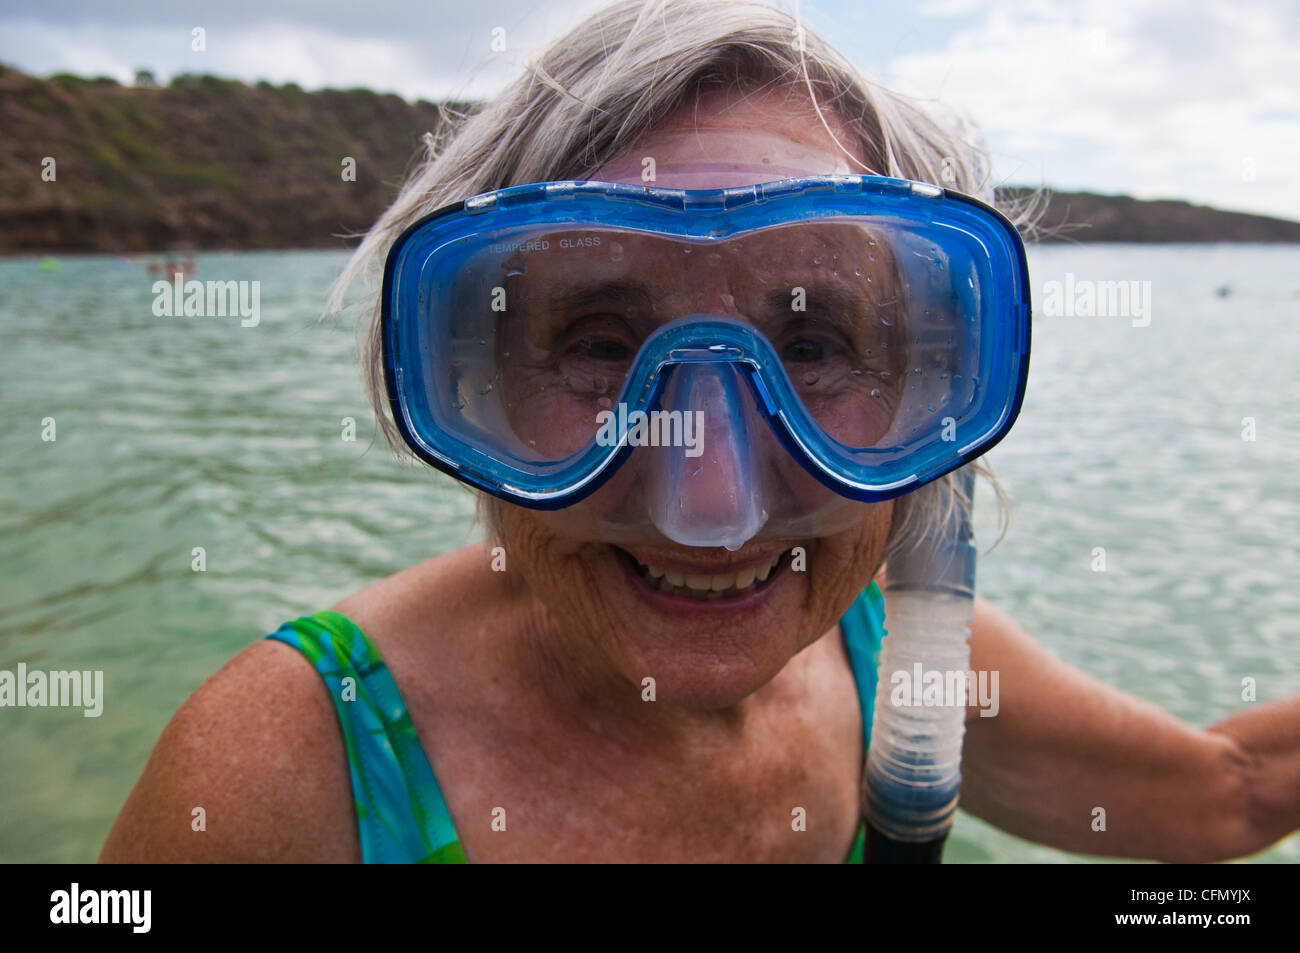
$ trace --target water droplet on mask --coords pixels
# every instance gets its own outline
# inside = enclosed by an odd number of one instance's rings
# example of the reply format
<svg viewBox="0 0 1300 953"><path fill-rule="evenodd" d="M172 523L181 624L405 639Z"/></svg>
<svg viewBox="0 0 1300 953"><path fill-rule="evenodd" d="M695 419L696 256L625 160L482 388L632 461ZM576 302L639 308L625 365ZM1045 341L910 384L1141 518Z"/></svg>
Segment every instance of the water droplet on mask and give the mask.
<svg viewBox="0 0 1300 953"><path fill-rule="evenodd" d="M480 395L486 395L490 393L493 389L493 385L489 382L479 391Z"/></svg>
<svg viewBox="0 0 1300 953"><path fill-rule="evenodd" d="M806 386L814 386L819 380L819 375L814 372L808 372L803 375L803 381Z"/></svg>
<svg viewBox="0 0 1300 953"><path fill-rule="evenodd" d="M882 396L881 390L877 388L873 388L870 392L870 396L877 399Z"/></svg>
<svg viewBox="0 0 1300 953"><path fill-rule="evenodd" d="M935 408L933 404L930 404L926 406L928 406L928 410L931 414L935 412Z"/></svg>
<svg viewBox="0 0 1300 953"><path fill-rule="evenodd" d="M892 326L892 323L889 318L883 316L879 318L879 322L881 326L888 327Z"/></svg>
<svg viewBox="0 0 1300 953"><path fill-rule="evenodd" d="M862 270L859 268L854 268L854 274L857 278L862 276Z"/></svg>
<svg viewBox="0 0 1300 953"><path fill-rule="evenodd" d="M481 346L485 346L487 342L485 338L480 338L477 343Z"/></svg>
<svg viewBox="0 0 1300 953"><path fill-rule="evenodd" d="M863 372L859 369L853 369L850 373L854 376L861 376Z"/></svg>
<svg viewBox="0 0 1300 953"><path fill-rule="evenodd" d="M890 371L881 371L878 375L883 382L890 379L891 375Z"/></svg>
<svg viewBox="0 0 1300 953"><path fill-rule="evenodd" d="M692 469L688 471L688 477L695 477L701 472L702 468L700 465L695 465Z"/></svg>
<svg viewBox="0 0 1300 953"><path fill-rule="evenodd" d="M526 266L522 265L508 265L505 270L505 277L512 277L525 276L527 273Z"/></svg>
<svg viewBox="0 0 1300 953"><path fill-rule="evenodd" d="M610 410L612 406L612 401L607 397L601 397L596 401L596 405L599 411Z"/></svg>

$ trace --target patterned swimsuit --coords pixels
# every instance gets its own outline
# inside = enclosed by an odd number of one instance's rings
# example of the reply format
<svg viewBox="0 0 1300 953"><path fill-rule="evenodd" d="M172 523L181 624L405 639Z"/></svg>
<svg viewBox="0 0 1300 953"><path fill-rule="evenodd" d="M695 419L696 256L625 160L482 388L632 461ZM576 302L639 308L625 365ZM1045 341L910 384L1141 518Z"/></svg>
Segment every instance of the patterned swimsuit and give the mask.
<svg viewBox="0 0 1300 953"><path fill-rule="evenodd" d="M306 656L326 683L338 715L344 739L357 815L363 863L462 863L467 862L444 799L395 682L375 647L358 627L340 613L324 611L286 623L268 637L289 644ZM883 598L874 580L852 604L840 623L858 691L865 746L869 746L880 646L885 633ZM865 827L861 827L845 863L861 863Z"/></svg>

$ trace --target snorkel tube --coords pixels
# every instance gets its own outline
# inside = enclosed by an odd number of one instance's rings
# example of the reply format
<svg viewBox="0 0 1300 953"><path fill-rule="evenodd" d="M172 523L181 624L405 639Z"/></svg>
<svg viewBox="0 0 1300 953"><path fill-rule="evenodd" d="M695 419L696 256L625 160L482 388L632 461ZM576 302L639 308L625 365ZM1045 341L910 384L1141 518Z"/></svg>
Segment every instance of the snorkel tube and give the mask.
<svg viewBox="0 0 1300 953"><path fill-rule="evenodd" d="M867 826L863 863L908 864L940 863L960 797L962 747L965 733L965 691L954 705L928 707L917 702L915 683L910 706L895 706L891 700L895 674L934 673L947 684L951 673L962 673L961 686L970 667L970 624L973 616L976 551L973 540L974 469L969 463L950 475L955 498L938 526L913 547L891 555L886 566L885 601L887 633L881 645L871 738L864 774L863 815ZM966 158L977 181L991 181L983 135L961 114L946 117L967 142L978 144ZM994 191L987 184L975 194L988 205L994 204Z"/></svg>
<svg viewBox="0 0 1300 953"><path fill-rule="evenodd" d="M959 800L961 752L965 728L965 691L959 692L954 705L922 704L921 686L936 678L964 685L970 662L969 627L973 612L976 552L970 522L974 475L969 466L953 473L954 488L965 498L954 500L941 525L911 548L891 556L887 564L885 594L888 635L882 642L870 745L865 770L863 813L868 827L863 856L866 863L939 863ZM910 705L893 705L892 694L899 678L912 681Z"/></svg>

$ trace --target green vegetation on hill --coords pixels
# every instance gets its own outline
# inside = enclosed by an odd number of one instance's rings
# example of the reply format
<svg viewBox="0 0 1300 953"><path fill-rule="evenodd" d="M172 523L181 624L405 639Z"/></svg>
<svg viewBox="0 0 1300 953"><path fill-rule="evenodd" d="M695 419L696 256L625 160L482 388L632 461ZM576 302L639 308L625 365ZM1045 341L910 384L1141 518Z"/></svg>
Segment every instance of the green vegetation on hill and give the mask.
<svg viewBox="0 0 1300 953"><path fill-rule="evenodd" d="M1104 242L1300 242L1300 223L1258 215L1224 211L1174 200L1143 201L1129 197L1053 191L1045 197L1037 227L1039 241ZM1000 189L1000 198L1020 202L1030 200L1030 190L1022 188Z"/></svg>
<svg viewBox="0 0 1300 953"><path fill-rule="evenodd" d="M173 248L339 247L346 243L338 236L366 230L395 194L426 131L437 131L445 116L437 105L359 89L304 92L296 85L245 84L212 76L180 75L167 86L123 86L107 78L86 79L61 73L41 80L10 68L0 72L0 253L52 251L138 251ZM355 159L355 181L343 181L343 158ZM41 178L46 156L55 159L55 181Z"/></svg>
<svg viewBox="0 0 1300 953"><path fill-rule="evenodd" d="M135 86L125 87L110 78L83 78L61 72L43 80L0 65L0 254L58 251L135 251L214 248L339 247L370 226L395 195L426 132L439 132L447 114L437 105L359 89L305 92L295 84L244 83L206 75L183 74L160 87L142 70ZM1039 228L1042 240L1097 241L1300 241L1300 223L1213 210L1180 202L1142 202L1126 197L1057 193L1049 196ZM355 159L356 181L343 181L343 158ZM42 179L47 156L55 161L55 181ZM1027 190L1009 188L1002 197L1023 200ZM451 103L451 112L469 112L471 104Z"/></svg>

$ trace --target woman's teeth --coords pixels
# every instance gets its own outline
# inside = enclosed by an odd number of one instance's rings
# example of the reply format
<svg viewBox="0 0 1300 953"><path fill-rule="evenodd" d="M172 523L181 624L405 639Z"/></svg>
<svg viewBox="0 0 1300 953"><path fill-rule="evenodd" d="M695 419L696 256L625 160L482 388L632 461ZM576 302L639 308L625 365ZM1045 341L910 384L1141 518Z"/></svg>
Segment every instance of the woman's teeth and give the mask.
<svg viewBox="0 0 1300 953"><path fill-rule="evenodd" d="M765 563L733 572L718 574L685 574L637 562L637 568L642 576L652 587L671 594L693 598L701 601L735 597L750 591L765 582L785 554L781 553Z"/></svg>

